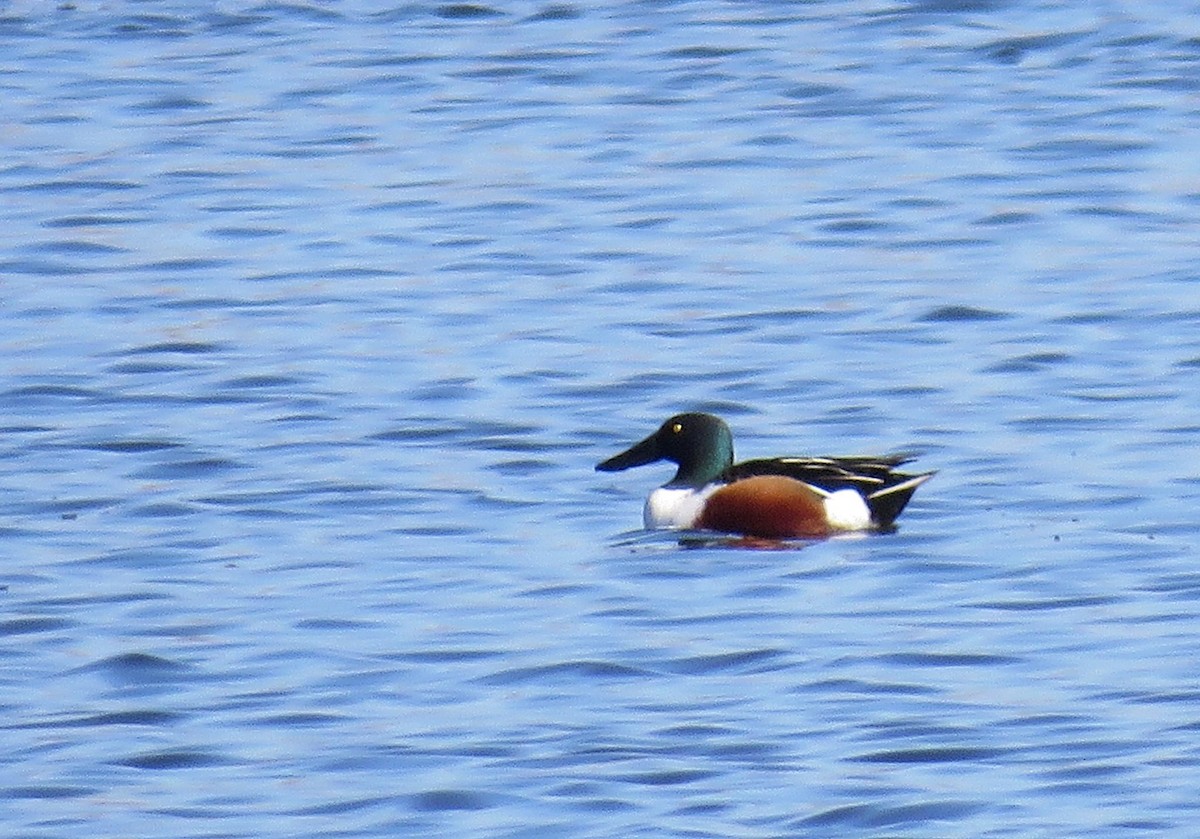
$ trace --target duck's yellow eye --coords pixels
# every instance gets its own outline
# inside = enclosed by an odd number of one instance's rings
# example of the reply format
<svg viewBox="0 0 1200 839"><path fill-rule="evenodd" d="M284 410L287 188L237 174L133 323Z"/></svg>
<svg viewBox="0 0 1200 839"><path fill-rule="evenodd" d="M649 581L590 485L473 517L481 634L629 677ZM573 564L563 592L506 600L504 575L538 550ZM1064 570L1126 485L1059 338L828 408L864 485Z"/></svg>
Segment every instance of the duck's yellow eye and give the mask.
<svg viewBox="0 0 1200 839"><path fill-rule="evenodd" d="M682 431L683 427L682 423L676 423L672 424L672 433L679 433Z"/></svg>

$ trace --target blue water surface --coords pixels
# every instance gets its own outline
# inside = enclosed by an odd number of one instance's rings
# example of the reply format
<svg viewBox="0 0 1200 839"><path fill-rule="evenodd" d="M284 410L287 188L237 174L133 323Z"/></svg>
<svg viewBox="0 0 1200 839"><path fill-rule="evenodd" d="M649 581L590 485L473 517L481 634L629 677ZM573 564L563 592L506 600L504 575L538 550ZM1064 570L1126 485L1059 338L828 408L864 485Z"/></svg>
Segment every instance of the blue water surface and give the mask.
<svg viewBox="0 0 1200 839"><path fill-rule="evenodd" d="M1177 5L1021 2L469 4L87 2L0 4L0 348L0 709L0 822L9 837L822 837L1185 836L1200 833L1200 572L1196 441L1200 428L1200 16ZM918 492L895 533L757 548L639 531L641 501L669 466L598 475L591 468L682 409L716 411L733 425L740 457L918 450L937 477Z"/></svg>

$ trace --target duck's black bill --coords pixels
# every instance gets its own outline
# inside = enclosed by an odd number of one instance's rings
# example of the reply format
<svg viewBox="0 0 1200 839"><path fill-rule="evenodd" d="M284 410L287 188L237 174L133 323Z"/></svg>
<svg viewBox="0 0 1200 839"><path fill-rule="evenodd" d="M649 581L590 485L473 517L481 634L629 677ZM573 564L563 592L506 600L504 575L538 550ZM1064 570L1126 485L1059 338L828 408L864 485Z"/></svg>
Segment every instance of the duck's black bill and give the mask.
<svg viewBox="0 0 1200 839"><path fill-rule="evenodd" d="M618 471L655 462L662 459L656 436L651 436L620 453L596 465L595 470L609 472Z"/></svg>

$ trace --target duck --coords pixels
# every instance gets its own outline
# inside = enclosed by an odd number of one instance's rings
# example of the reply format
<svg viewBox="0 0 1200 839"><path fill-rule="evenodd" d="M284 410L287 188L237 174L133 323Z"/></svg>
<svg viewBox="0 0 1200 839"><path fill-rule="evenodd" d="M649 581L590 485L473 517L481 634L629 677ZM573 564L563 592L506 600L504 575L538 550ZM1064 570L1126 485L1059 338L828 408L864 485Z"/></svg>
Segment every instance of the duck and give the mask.
<svg viewBox="0 0 1200 839"><path fill-rule="evenodd" d="M935 471L907 474L896 469L916 458L907 453L872 456L825 457L791 456L756 459L735 463L732 432L727 422L712 414L689 411L669 417L653 434L594 466L599 472L615 472L666 460L678 466L673 478L650 493L642 509L645 529L700 530L768 539L821 538L843 533L890 530L918 487L933 477Z"/></svg>

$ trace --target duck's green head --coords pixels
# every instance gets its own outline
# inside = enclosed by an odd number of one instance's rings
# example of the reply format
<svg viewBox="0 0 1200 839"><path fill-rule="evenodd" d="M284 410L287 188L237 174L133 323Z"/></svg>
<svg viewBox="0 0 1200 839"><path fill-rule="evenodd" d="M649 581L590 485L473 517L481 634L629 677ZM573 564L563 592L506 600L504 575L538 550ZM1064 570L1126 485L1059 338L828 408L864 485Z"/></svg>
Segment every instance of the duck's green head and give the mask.
<svg viewBox="0 0 1200 839"><path fill-rule="evenodd" d="M667 486L701 487L713 481L733 463L733 444L731 431L724 421L713 415L702 413L684 413L672 417L664 422L656 432L623 452L596 465L597 471L618 471L663 460L674 462L679 466L677 473Z"/></svg>

